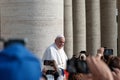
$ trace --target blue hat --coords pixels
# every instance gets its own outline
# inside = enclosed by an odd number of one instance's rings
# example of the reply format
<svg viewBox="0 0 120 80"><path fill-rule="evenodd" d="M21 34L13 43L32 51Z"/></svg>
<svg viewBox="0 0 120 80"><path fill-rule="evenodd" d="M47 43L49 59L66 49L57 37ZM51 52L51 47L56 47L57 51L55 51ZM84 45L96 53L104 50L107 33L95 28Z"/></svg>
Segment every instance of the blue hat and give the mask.
<svg viewBox="0 0 120 80"><path fill-rule="evenodd" d="M0 53L0 80L39 80L39 78L41 75L41 66L40 62L34 55L34 54L29 51L25 46L18 43L14 43L16 44L12 44L8 46L3 50Z"/></svg>

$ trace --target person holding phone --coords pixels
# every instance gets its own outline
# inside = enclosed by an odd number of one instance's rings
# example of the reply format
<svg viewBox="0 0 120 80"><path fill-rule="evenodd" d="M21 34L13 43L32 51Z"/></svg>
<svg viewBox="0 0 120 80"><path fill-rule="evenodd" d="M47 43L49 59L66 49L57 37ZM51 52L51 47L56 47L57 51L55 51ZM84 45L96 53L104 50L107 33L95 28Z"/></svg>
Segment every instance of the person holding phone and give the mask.
<svg viewBox="0 0 120 80"><path fill-rule="evenodd" d="M64 78L64 71L66 68L66 62L68 58L67 57L63 48L64 46L65 41L65 37L62 35L58 35L55 39L54 43L51 45L46 49L42 59L44 63L45 60L50 60L48 61L53 60L54 61L54 65L53 68L58 71L59 75L60 76L56 79L59 80L63 80ZM45 70L45 69L46 68L42 69Z"/></svg>

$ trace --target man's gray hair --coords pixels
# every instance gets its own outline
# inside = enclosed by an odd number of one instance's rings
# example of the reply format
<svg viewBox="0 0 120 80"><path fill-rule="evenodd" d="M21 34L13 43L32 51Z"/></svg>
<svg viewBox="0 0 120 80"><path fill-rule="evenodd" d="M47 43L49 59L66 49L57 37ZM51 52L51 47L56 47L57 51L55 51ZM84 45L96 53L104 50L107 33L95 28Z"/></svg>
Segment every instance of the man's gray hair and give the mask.
<svg viewBox="0 0 120 80"><path fill-rule="evenodd" d="M57 36L56 39L59 38L65 38L63 34L61 34Z"/></svg>

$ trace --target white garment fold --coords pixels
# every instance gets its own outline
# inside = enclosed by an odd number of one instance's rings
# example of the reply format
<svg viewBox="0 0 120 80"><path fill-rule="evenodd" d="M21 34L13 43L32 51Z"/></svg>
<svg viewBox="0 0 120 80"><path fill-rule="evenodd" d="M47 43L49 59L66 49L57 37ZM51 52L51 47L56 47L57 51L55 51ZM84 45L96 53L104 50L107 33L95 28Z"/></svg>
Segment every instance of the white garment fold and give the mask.
<svg viewBox="0 0 120 80"><path fill-rule="evenodd" d="M67 57L63 49L64 48L58 49L57 46L54 44L56 43L53 44L47 48L44 54L42 59L43 61L46 60L55 60L57 68L58 67L59 68L66 69L66 62L68 58Z"/></svg>
<svg viewBox="0 0 120 80"><path fill-rule="evenodd" d="M60 50L56 45L55 43L51 45L50 45L46 50L44 54L42 59L44 63L44 60L55 60L56 64L56 66L58 69L58 71L60 75L57 80L63 80L64 76L63 77L61 69L66 69L66 62L68 58L67 57L62 47ZM50 68L46 70L52 70Z"/></svg>

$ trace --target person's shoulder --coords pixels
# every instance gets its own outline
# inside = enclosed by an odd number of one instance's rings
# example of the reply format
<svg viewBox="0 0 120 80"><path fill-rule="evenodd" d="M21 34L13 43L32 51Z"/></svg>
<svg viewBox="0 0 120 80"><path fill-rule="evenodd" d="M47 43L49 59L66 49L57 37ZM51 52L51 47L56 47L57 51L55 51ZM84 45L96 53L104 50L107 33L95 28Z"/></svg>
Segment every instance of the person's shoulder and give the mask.
<svg viewBox="0 0 120 80"><path fill-rule="evenodd" d="M51 49L55 48L55 44L54 43L49 46L48 47L47 49Z"/></svg>

